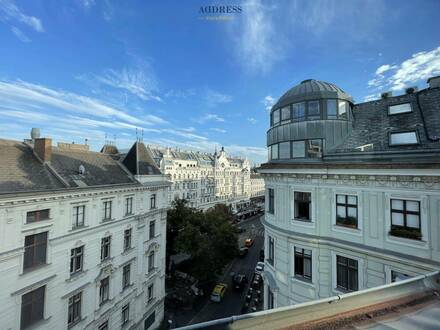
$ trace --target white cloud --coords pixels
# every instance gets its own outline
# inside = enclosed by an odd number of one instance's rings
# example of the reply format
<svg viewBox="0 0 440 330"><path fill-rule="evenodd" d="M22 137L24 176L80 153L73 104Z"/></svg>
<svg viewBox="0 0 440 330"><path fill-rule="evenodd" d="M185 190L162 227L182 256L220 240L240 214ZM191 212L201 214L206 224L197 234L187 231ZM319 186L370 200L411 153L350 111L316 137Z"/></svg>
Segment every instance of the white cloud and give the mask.
<svg viewBox="0 0 440 330"><path fill-rule="evenodd" d="M274 104L275 104L275 100L271 95L267 95L261 102L263 103L267 112L269 112Z"/></svg>
<svg viewBox="0 0 440 330"><path fill-rule="evenodd" d="M430 51L425 51L414 54L408 59L399 64L393 65L386 64L381 66L376 70L374 78L368 82L368 86L377 90L386 88L394 91L398 91L410 86L415 85L429 78L440 74L440 46Z"/></svg>
<svg viewBox="0 0 440 330"><path fill-rule="evenodd" d="M200 124L202 124L209 121L220 122L225 122L225 119L217 115L217 114L208 113L206 114L199 118L198 118L194 120Z"/></svg>
<svg viewBox="0 0 440 330"><path fill-rule="evenodd" d="M117 119L135 125L150 125L165 121L156 116L150 115L144 115L144 119L137 118L119 109L107 104L100 100L61 90L54 90L40 85L19 81L12 82L6 81L0 81L0 101L2 106L12 108L20 107L23 108L38 108L56 111L60 113L64 112L76 115L81 114L85 114L100 118L113 119Z"/></svg>
<svg viewBox="0 0 440 330"><path fill-rule="evenodd" d="M221 92L214 91L209 89L207 90L206 90L204 98L205 98L206 104L210 107L214 107L221 104L228 103L232 101L232 97L230 95L219 93Z"/></svg>
<svg viewBox="0 0 440 330"><path fill-rule="evenodd" d="M260 72L265 73L269 71L275 62L281 58L281 51L276 43L274 43L276 32L274 26L276 17L272 16L272 8L264 5L261 0L249 0L242 3L243 11L237 22L240 26L233 25L230 31L231 36L235 39L235 47L239 60L243 66L253 72Z"/></svg>
<svg viewBox="0 0 440 330"><path fill-rule="evenodd" d="M26 43L31 41L21 30L13 26L12 28L11 26L11 30L21 41Z"/></svg>
<svg viewBox="0 0 440 330"><path fill-rule="evenodd" d="M217 128L210 128L210 130L220 133L226 133L227 131L225 129Z"/></svg>
<svg viewBox="0 0 440 330"><path fill-rule="evenodd" d="M191 89L181 90L174 90L172 89L166 92L164 96L166 97L175 98L181 98L185 99L189 97L197 95L196 94L196 90L193 88L189 88Z"/></svg>
<svg viewBox="0 0 440 330"><path fill-rule="evenodd" d="M44 32L44 28L42 23L40 19L36 17L27 15L20 11L20 10L16 5L13 0L0 0L0 20L7 21L16 21L24 24L38 32Z"/></svg>
<svg viewBox="0 0 440 330"><path fill-rule="evenodd" d="M372 94L364 96L364 102L367 102L379 99L380 97L380 95L378 94Z"/></svg>
<svg viewBox="0 0 440 330"><path fill-rule="evenodd" d="M252 124L256 124L257 120L255 118L251 117L250 117L246 119L248 120L247 121L251 123Z"/></svg>

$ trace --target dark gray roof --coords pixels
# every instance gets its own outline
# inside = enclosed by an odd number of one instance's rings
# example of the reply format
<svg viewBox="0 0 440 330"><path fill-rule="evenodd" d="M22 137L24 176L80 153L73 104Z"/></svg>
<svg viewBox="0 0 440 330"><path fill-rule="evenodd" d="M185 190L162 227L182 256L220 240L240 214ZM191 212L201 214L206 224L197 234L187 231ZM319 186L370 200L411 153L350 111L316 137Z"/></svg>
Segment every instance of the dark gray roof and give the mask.
<svg viewBox="0 0 440 330"><path fill-rule="evenodd" d="M143 142L136 142L127 153L122 162L132 174L137 175L157 175L161 174L161 173L154 160L152 156L145 146Z"/></svg>
<svg viewBox="0 0 440 330"><path fill-rule="evenodd" d="M287 91L284 95L280 97L276 104L272 107L272 111L280 107L287 105L291 103L299 102L309 100L313 100L325 98L335 98L347 100L352 102L351 96L334 84L322 81L312 79L308 79L303 81L299 84L293 87Z"/></svg>
<svg viewBox="0 0 440 330"><path fill-rule="evenodd" d="M391 151L404 151L434 149L440 149L440 143L438 140L440 136L440 88L422 90L416 93L398 96L355 105L353 109L354 120L352 132L345 139L343 143L336 146L333 150L329 150L329 153L352 152L360 152L359 147L369 145L368 151L378 152ZM393 132L413 131L417 132L419 143L415 145L411 145L389 146L389 134ZM412 112L393 115L388 115L388 108L392 105L402 104L403 103L411 103Z"/></svg>
<svg viewBox="0 0 440 330"><path fill-rule="evenodd" d="M0 139L0 194L5 193L11 193L36 190L44 190L57 189L65 187L62 182L55 177L50 171L47 166L42 164L33 154L33 150L27 145L21 142Z"/></svg>
<svg viewBox="0 0 440 330"><path fill-rule="evenodd" d="M62 178L72 187L80 187L105 185L126 184L134 183L135 181L121 166L120 164L109 155L97 152L85 151L78 151L64 150L57 148L52 148L52 156L51 165ZM80 176L79 171L80 164L85 167L85 173Z"/></svg>

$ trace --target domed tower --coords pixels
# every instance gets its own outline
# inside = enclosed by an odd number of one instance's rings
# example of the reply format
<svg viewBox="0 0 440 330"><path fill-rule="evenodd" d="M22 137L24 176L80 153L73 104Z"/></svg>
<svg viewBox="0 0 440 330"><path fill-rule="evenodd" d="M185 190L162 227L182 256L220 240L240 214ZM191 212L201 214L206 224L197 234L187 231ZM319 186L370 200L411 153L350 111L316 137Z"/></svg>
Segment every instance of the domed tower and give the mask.
<svg viewBox="0 0 440 330"><path fill-rule="evenodd" d="M293 159L297 161L318 161L326 151L339 144L351 132L353 119L352 112L353 103L351 96L334 84L312 79L307 79L287 91L271 109L270 118L270 128L267 133L268 158L269 162L283 162Z"/></svg>

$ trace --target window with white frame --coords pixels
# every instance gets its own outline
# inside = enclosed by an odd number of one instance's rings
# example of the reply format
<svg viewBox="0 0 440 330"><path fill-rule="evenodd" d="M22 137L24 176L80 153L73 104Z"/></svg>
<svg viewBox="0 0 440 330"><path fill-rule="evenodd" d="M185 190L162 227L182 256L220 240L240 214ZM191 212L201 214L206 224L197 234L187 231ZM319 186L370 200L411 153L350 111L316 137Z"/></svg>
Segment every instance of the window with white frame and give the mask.
<svg viewBox="0 0 440 330"><path fill-rule="evenodd" d="M336 225L341 226L352 228L358 228L358 211L357 196L341 194L336 194Z"/></svg>
<svg viewBox="0 0 440 330"><path fill-rule="evenodd" d="M297 220L307 221L310 222L312 218L312 214L311 193L309 192L303 192L295 191L294 194L294 219Z"/></svg>
<svg viewBox="0 0 440 330"><path fill-rule="evenodd" d="M294 250L294 263L295 277L299 277L310 281L312 280L312 252L311 250L295 247Z"/></svg>
<svg viewBox="0 0 440 330"><path fill-rule="evenodd" d="M31 326L44 318L45 292L46 285L36 289L23 295L22 294L21 311L21 317L20 328L23 329L27 328Z"/></svg>
<svg viewBox="0 0 440 330"><path fill-rule="evenodd" d="M85 205L81 205L77 206L74 206L73 209L73 228L76 228L84 226L85 220Z"/></svg>
<svg viewBox="0 0 440 330"><path fill-rule="evenodd" d="M68 307L68 326L71 326L81 320L81 310L82 296L82 292L79 292L69 298Z"/></svg>
<svg viewBox="0 0 440 330"><path fill-rule="evenodd" d="M148 288L147 292L148 296L147 295L148 302L151 302L154 298L154 285L153 283L149 285Z"/></svg>
<svg viewBox="0 0 440 330"><path fill-rule="evenodd" d="M99 299L100 305L101 305L108 301L109 299L109 277L106 277L100 281Z"/></svg>
<svg viewBox="0 0 440 330"><path fill-rule="evenodd" d="M398 199L390 199L391 208L390 206L391 218L391 227L390 234L394 236L420 240L422 237L421 227L420 202L418 201Z"/></svg>
<svg viewBox="0 0 440 330"><path fill-rule="evenodd" d="M125 215L131 215L133 212L133 197L127 197L125 200Z"/></svg>
<svg viewBox="0 0 440 330"><path fill-rule="evenodd" d="M112 216L112 201L104 201L103 204L103 220L110 220Z"/></svg>
<svg viewBox="0 0 440 330"><path fill-rule="evenodd" d="M337 288L346 291L358 291L358 262L357 260L337 255L336 257L337 277Z"/></svg>
<svg viewBox="0 0 440 330"><path fill-rule="evenodd" d="M130 264L123 266L123 270L122 288L124 289L130 286L131 282L130 278L131 270L131 264Z"/></svg>
<svg viewBox="0 0 440 330"><path fill-rule="evenodd" d="M154 270L155 266L155 254L154 250L150 252L148 256L148 272L150 272Z"/></svg>
<svg viewBox="0 0 440 330"><path fill-rule="evenodd" d="M107 237L102 238L101 243L101 261L103 261L110 258L111 246L111 236L107 236Z"/></svg>
<svg viewBox="0 0 440 330"><path fill-rule="evenodd" d="M389 142L390 146L401 145L409 145L418 144L418 140L416 131L410 131L406 132L400 132L390 133Z"/></svg>
<svg viewBox="0 0 440 330"><path fill-rule="evenodd" d="M83 269L84 245L70 250L72 251L71 252L70 261L70 274L74 274L82 271Z"/></svg>
<svg viewBox="0 0 440 330"><path fill-rule="evenodd" d="M123 326L127 324L129 321L129 304L127 304L122 307L122 322L121 322Z"/></svg>
<svg viewBox="0 0 440 330"><path fill-rule="evenodd" d="M388 114L390 115L406 113L412 112L411 104L409 103L405 103L401 104L388 106Z"/></svg>
<svg viewBox="0 0 440 330"><path fill-rule="evenodd" d="M132 229L130 228L125 230L124 231L124 252L132 247Z"/></svg>

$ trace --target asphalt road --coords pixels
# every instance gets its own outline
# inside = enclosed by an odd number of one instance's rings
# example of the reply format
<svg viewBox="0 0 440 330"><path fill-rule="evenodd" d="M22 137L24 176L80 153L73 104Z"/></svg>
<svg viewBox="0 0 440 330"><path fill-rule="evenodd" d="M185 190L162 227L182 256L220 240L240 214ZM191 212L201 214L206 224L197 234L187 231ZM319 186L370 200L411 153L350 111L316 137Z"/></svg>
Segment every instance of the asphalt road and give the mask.
<svg viewBox="0 0 440 330"><path fill-rule="evenodd" d="M209 301L200 310L191 320L188 324L193 324L240 314L248 287L241 292L235 291L232 286L231 272L245 274L250 282L252 278L255 267L259 259L259 251L263 248L264 240L264 230L260 220L260 216L256 216L237 225L247 230L239 236L240 246L244 246L244 241L248 238L254 239L254 244L249 250L248 254L243 258L236 258L226 269L223 277L220 281L228 284L228 289L223 299L220 303L216 303Z"/></svg>

